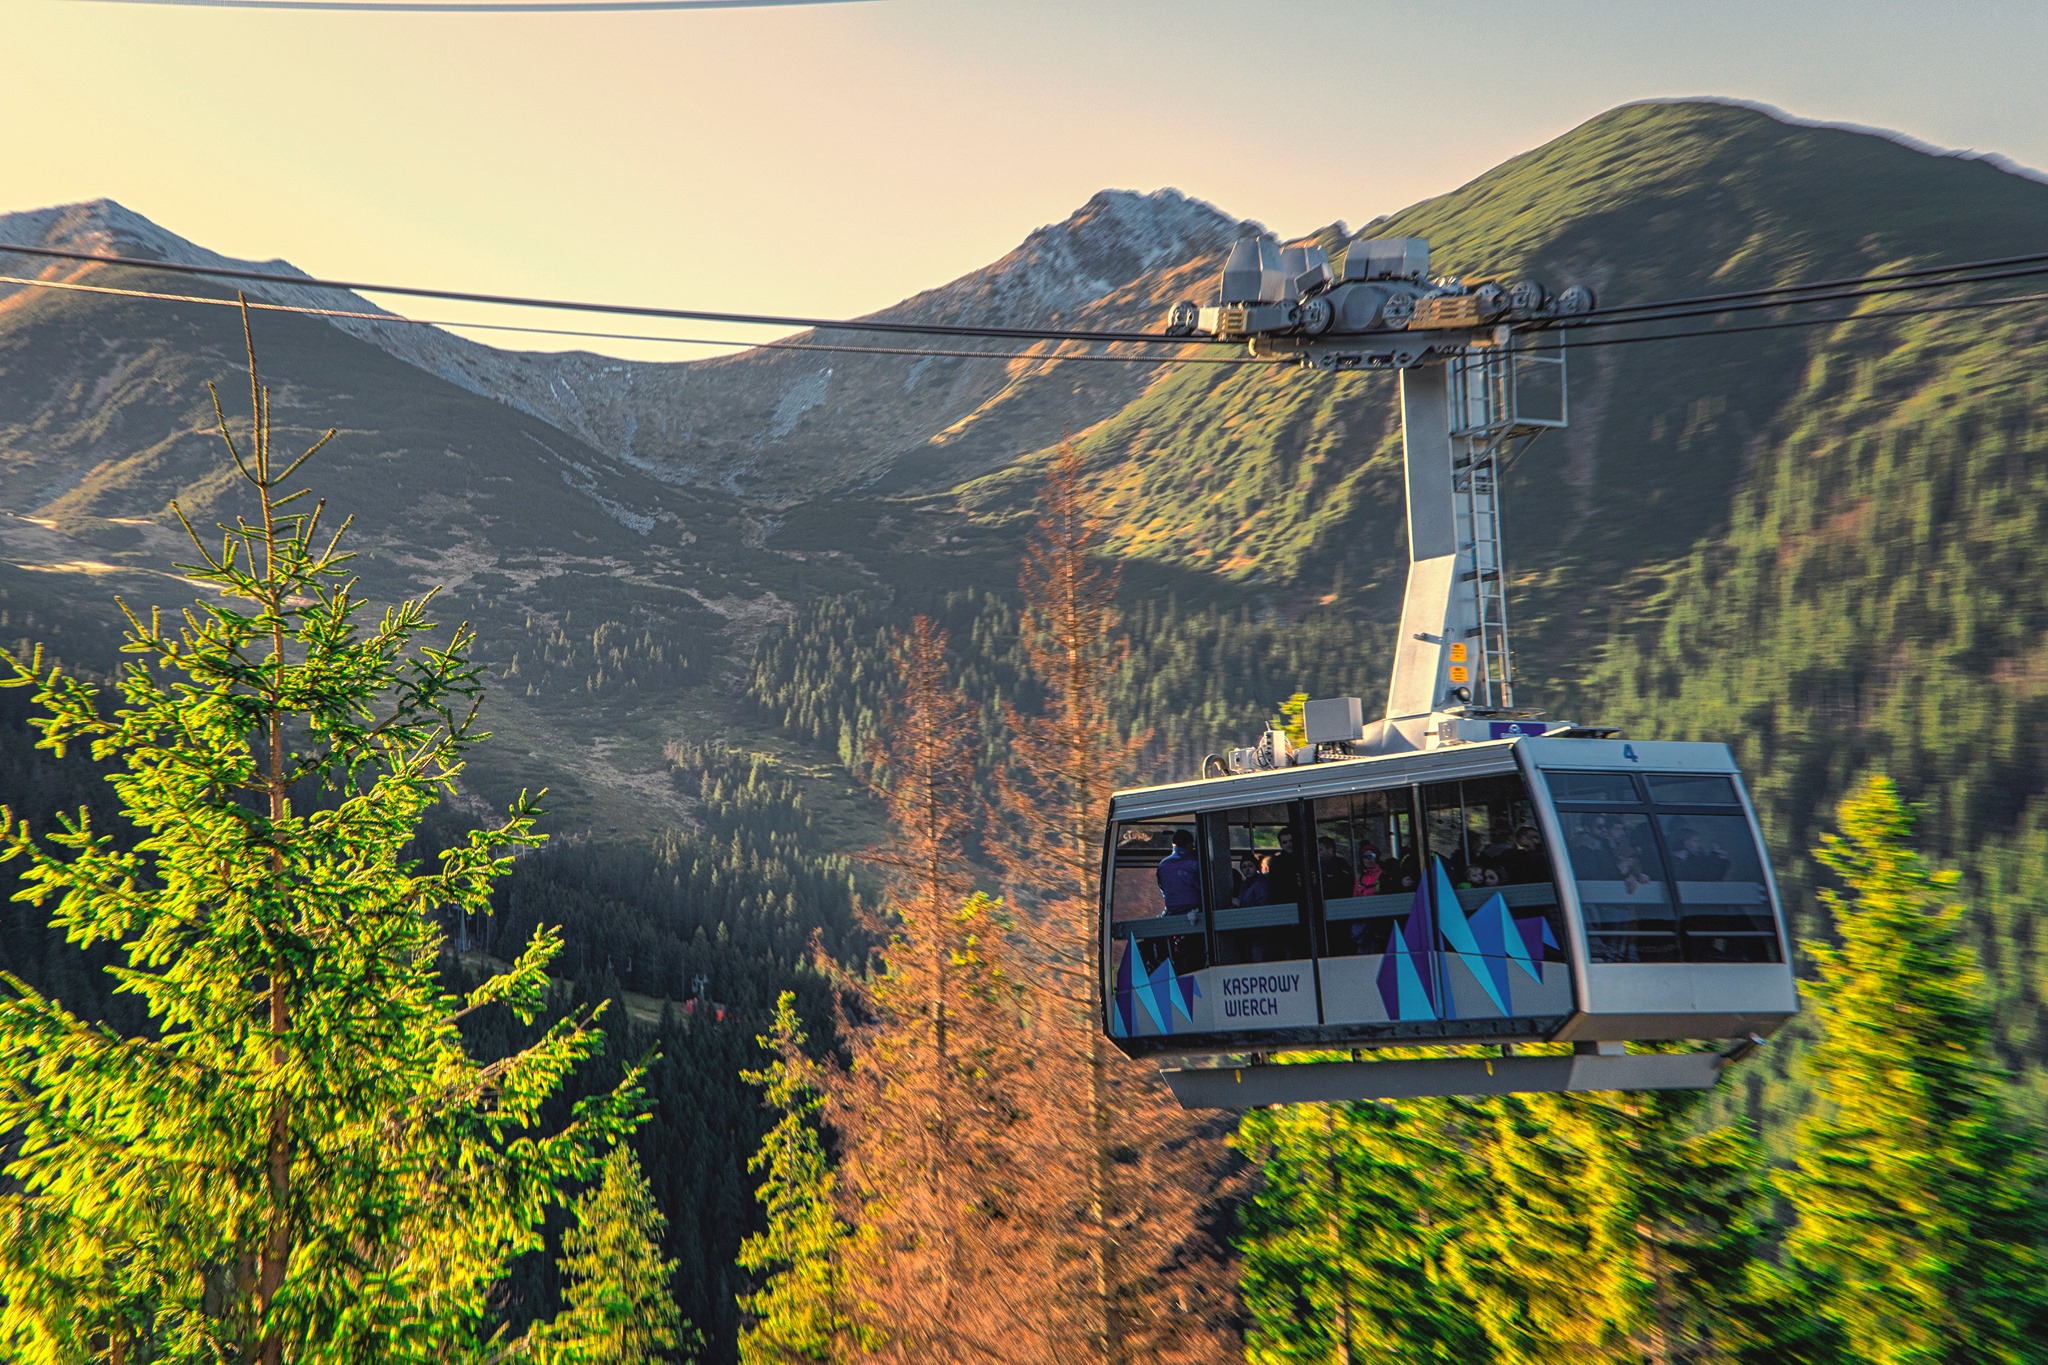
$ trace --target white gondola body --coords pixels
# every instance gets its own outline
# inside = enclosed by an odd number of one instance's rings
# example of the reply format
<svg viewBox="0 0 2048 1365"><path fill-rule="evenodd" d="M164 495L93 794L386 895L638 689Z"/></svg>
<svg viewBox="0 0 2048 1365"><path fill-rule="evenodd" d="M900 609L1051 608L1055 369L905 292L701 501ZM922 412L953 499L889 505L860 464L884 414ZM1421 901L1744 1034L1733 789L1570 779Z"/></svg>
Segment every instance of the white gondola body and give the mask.
<svg viewBox="0 0 2048 1365"><path fill-rule="evenodd" d="M1575 738L1518 738L1126 790L1114 795L1104 855L1101 952L1105 1030L1125 1052L1168 1061L1266 1052L1424 1045L1766 1037L1799 1008L1784 919L1747 792L1724 744ZM1328 813L1371 806L1381 848L1348 842ZM1194 835L1196 876L1161 874L1176 829ZM1366 848L1382 853L1400 885L1365 885ZM1521 869L1503 879L1478 850L1517 836L1525 846L1493 858ZM1283 894L1257 898L1243 888L1263 878ZM1485 792L1484 809L1458 793ZM1183 904L1169 912L1168 882Z"/></svg>

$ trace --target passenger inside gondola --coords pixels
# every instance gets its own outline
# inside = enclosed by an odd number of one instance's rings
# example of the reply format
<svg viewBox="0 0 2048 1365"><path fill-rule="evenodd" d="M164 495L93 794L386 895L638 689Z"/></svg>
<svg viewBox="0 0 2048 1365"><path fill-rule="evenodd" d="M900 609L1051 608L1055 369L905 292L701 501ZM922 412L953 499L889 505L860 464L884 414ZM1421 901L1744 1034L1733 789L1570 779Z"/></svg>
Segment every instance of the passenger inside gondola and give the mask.
<svg viewBox="0 0 2048 1365"><path fill-rule="evenodd" d="M1199 866L1193 831L1186 829L1176 829L1172 835L1171 849L1156 869L1156 879L1160 889L1164 915L1188 914L1199 909L1201 900Z"/></svg>
<svg viewBox="0 0 2048 1365"><path fill-rule="evenodd" d="M1262 869L1266 876L1269 902L1296 902L1300 896L1300 865L1294 846L1294 835L1291 828L1282 825L1276 832L1279 850L1265 856L1262 861Z"/></svg>
<svg viewBox="0 0 2048 1365"><path fill-rule="evenodd" d="M1521 884L1550 879L1549 860L1539 831L1535 825L1523 822L1515 831L1512 844L1502 857L1502 865L1512 883Z"/></svg>
<svg viewBox="0 0 2048 1365"><path fill-rule="evenodd" d="M1673 831L1673 871L1680 882L1719 882L1726 877L1731 862L1729 855L1720 847L1708 847L1697 829L1689 825L1676 825Z"/></svg>
<svg viewBox="0 0 2048 1365"><path fill-rule="evenodd" d="M1252 856L1244 860L1246 871L1238 886L1234 904L1239 907L1263 905L1270 901L1269 871L1272 859L1269 855L1264 857Z"/></svg>
<svg viewBox="0 0 2048 1365"><path fill-rule="evenodd" d="M1580 880L1611 881L1619 879L1619 870L1612 842L1608 835L1604 816L1597 814L1566 822L1574 827L1569 843L1574 868Z"/></svg>
<svg viewBox="0 0 2048 1365"><path fill-rule="evenodd" d="M1380 852L1370 838L1360 841L1357 850L1357 874L1350 894L1355 897L1368 897L1376 894L1383 871Z"/></svg>
<svg viewBox="0 0 2048 1365"><path fill-rule="evenodd" d="M1201 921L1201 877L1193 815L1154 821L1131 821L1120 825L1115 838L1111 887L1111 933L1114 938L1130 940L1139 967L1149 974L1170 960L1178 973L1196 972L1207 965L1206 942Z"/></svg>
<svg viewBox="0 0 2048 1365"><path fill-rule="evenodd" d="M1323 895L1327 899L1352 895L1356 883L1352 865L1338 853L1337 839L1325 834L1317 839L1318 861Z"/></svg>

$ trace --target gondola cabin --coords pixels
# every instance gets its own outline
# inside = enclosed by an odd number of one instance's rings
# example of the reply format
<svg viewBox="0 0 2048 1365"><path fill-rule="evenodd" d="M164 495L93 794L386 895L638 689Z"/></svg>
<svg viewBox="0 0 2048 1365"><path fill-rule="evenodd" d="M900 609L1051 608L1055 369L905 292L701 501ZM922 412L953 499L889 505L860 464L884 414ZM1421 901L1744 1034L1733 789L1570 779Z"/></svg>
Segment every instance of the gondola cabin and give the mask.
<svg viewBox="0 0 2048 1365"><path fill-rule="evenodd" d="M1625 1041L1751 1039L1767 1035L1798 1010L1784 919L1746 790L1724 744L1522 736L1375 758L1342 759L1124 791L1113 796L1103 859L1100 956L1105 1033L1126 1053L1171 1064L1289 1052L1445 1044L1581 1043L1580 1053L1620 1057ZM1499 1088L1634 1088L1630 1085L1563 1083Z"/></svg>

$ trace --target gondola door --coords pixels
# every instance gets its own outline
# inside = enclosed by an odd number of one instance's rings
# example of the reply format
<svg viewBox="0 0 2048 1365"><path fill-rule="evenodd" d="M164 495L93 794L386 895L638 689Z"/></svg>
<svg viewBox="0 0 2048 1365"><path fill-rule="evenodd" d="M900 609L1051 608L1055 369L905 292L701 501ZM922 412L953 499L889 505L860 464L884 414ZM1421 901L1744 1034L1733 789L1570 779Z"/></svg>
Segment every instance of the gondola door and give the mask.
<svg viewBox="0 0 2048 1365"><path fill-rule="evenodd" d="M1321 797L1311 803L1322 885L1322 972L1324 1021L1330 1025L1389 1024L1435 1017L1426 1007L1435 994L1432 960L1427 943L1408 944L1416 890L1424 869L1411 788L1405 786ZM1339 886L1348 873L1350 887Z"/></svg>
<svg viewBox="0 0 2048 1365"><path fill-rule="evenodd" d="M1207 859L1204 881L1213 939L1213 963L1203 982L1210 997L1211 1027L1220 1032L1313 1028L1319 1023L1318 988L1310 931L1315 861L1300 801L1282 801L1206 813L1202 818Z"/></svg>

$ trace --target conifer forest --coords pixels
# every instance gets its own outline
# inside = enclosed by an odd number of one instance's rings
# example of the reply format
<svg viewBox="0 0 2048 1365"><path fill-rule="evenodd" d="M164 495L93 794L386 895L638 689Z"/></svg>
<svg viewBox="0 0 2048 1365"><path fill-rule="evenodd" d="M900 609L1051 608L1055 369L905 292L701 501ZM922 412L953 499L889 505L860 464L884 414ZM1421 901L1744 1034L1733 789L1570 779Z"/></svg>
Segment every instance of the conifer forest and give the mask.
<svg viewBox="0 0 2048 1365"><path fill-rule="evenodd" d="M1299 733L1306 698L1357 697L1376 715L1396 644L1399 571L1407 565L1389 390L1311 388L1193 365L1117 392L1119 408L1068 430L1022 374L1004 392L1037 426L942 498L908 474L869 475L815 502L747 502L714 481L679 493L622 461L613 485L546 445L526 410L457 422L543 471L524 487L575 505L539 514L451 444L440 493L385 480L357 448L384 438L388 413L348 413L399 390L397 360L351 339L323 419L301 421L326 323L217 309L239 321L224 379L137 465L59 494L44 520L112 547L91 576L0 562L0 1362L701 1362L702 1365L2048 1365L2048 450L2044 380L2012 351L2039 323L1945 332L1924 318L1841 337L1752 380L1696 368L1713 401L1664 403L1675 460L1660 501L1574 513L1582 488L1509 470L1509 506L1530 508L1529 561L1513 580L1522 664L1557 712L1619 727L1623 736L1726 741L1751 792L1788 916L1802 1008L1788 1026L1706 1089L1181 1108L1152 1063L1107 1037L1099 941L1111 793L1204 773L1205 757L1271 727ZM1638 237L1688 230L1693 184L1803 191L1756 170L1763 115L1632 105L1494 172L1461 210L1444 200L1411 209L1394 227L1481 250L1590 261L1595 247L1535 238L1626 147L1664 148L1629 165L1637 197L1574 220ZM64 499L158 497L177 539L158 542ZM1804 275L1906 258L1820 228ZM468 518L440 540L390 530L439 497ZM1585 410L1628 397L1610 359L1581 362ZM1983 189L1980 216L2017 240L2035 220ZM1625 553L1624 520L1673 528L1655 552ZM1185 546L1234 543L1242 562L1196 562ZM1327 458L1341 435L1366 452L1354 469ZM1511 1055L1566 1056L1572 1043L1518 1044Z"/></svg>

